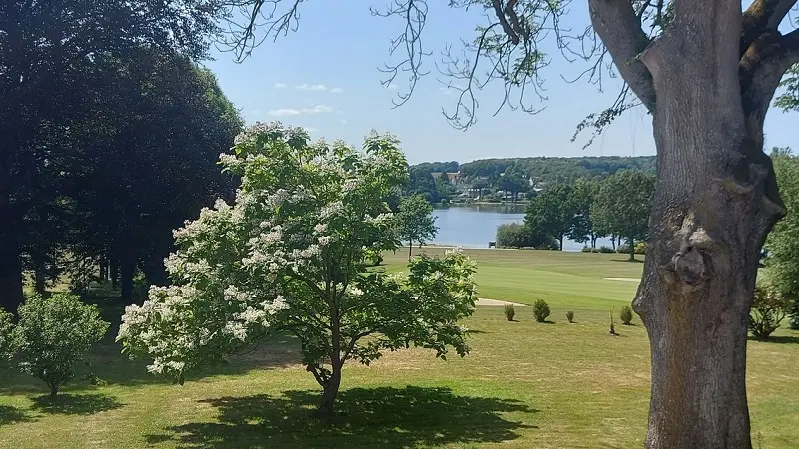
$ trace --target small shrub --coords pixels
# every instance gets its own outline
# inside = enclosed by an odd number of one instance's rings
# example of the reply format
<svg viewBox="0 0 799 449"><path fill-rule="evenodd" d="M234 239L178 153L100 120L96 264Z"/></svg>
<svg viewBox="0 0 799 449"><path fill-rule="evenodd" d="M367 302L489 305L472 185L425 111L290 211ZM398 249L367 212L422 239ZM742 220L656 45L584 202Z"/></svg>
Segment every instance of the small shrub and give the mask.
<svg viewBox="0 0 799 449"><path fill-rule="evenodd" d="M13 336L13 331L14 327L12 314L7 312L0 308L0 369L6 368L15 351L15 344Z"/></svg>
<svg viewBox="0 0 799 449"><path fill-rule="evenodd" d="M629 254L630 250L630 246L626 244L622 245L619 245L616 250L617 253L622 254Z"/></svg>
<svg viewBox="0 0 799 449"><path fill-rule="evenodd" d="M567 311L566 316L567 320L569 323L573 323L574 316L574 312L572 311Z"/></svg>
<svg viewBox="0 0 799 449"><path fill-rule="evenodd" d="M51 396L55 396L59 388L71 380L74 376L73 367L91 347L103 337L108 329L109 323L101 319L97 306L82 303L77 296L69 294L56 294L47 300L37 295L29 298L19 307L19 321L14 331L22 371L44 381L50 389Z"/></svg>
<svg viewBox="0 0 799 449"><path fill-rule="evenodd" d="M533 306L533 312L536 322L545 322L547 317L550 315L550 309L547 303L541 299L537 299Z"/></svg>
<svg viewBox="0 0 799 449"><path fill-rule="evenodd" d="M515 313L514 305L512 304L505 304L504 308L504 312L506 317L508 321L514 321Z"/></svg>
<svg viewBox="0 0 799 449"><path fill-rule="evenodd" d="M641 255L645 255L646 253L647 246L646 242L640 242L635 245L635 254Z"/></svg>
<svg viewBox="0 0 799 449"><path fill-rule="evenodd" d="M581 252L585 253L589 253L593 250L592 249L586 246L581 249Z"/></svg>
<svg viewBox="0 0 799 449"><path fill-rule="evenodd" d="M633 313L632 308L628 305L626 305L621 308L619 317L623 324L626 325L630 325L632 321L633 317Z"/></svg>
<svg viewBox="0 0 799 449"><path fill-rule="evenodd" d="M591 253L600 253L600 249L598 248L592 248L591 251Z"/></svg>
<svg viewBox="0 0 799 449"><path fill-rule="evenodd" d="M761 282L756 288L752 306L750 310L749 327L755 337L763 339L767 339L780 325L783 319L788 315L791 305L791 301L785 296L780 294L770 286Z"/></svg>
<svg viewBox="0 0 799 449"><path fill-rule="evenodd" d="M609 334L613 336L618 335L615 330L614 315L613 310L611 310L610 315L610 321Z"/></svg>
<svg viewBox="0 0 799 449"><path fill-rule="evenodd" d="M602 246L599 248L599 252L605 254L611 254L616 252L611 248L606 246Z"/></svg>

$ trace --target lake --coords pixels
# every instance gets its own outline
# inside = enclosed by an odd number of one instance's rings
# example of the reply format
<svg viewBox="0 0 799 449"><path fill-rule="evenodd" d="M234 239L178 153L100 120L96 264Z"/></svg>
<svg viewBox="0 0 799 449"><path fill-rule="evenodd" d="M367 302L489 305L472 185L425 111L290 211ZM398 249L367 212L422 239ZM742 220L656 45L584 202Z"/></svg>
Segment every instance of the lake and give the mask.
<svg viewBox="0 0 799 449"><path fill-rule="evenodd" d="M503 224L523 222L526 204L519 204L458 205L442 208L436 208L433 213L436 218L436 224L439 228L437 236L431 243L441 245L462 246L466 248L488 248L488 241L496 241L496 229ZM580 251L584 244L564 239L564 251ZM609 239L599 239L596 246L611 246Z"/></svg>

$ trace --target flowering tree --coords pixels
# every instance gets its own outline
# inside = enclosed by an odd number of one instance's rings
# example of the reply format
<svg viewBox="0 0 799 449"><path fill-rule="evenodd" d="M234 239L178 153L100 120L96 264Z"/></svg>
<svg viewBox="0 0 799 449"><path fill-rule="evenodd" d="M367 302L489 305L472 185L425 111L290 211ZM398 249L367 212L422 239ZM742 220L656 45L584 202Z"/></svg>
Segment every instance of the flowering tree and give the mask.
<svg viewBox="0 0 799 449"><path fill-rule="evenodd" d="M368 365L384 351L414 345L435 350L443 359L451 345L461 357L467 353L466 330L456 322L473 312L476 295L474 280L475 264L461 252L452 252L442 259L418 258L409 265L409 275L390 275L368 271L366 261L379 252L397 248L394 218L384 200L406 178L406 162L395 137L372 134L366 138L363 153L341 144L311 143L304 129L282 127L279 123L254 125L236 138L235 155L221 155L222 166L242 179L234 206L218 200L213 209L202 209L199 219L174 232L178 249L165 263L175 285L152 288L144 305L127 307L118 337L132 354L148 353L154 359L148 370L183 380L186 371L244 349L276 333L291 333L300 340L303 362L324 390L320 410L324 414L332 413L344 362L352 358Z"/></svg>

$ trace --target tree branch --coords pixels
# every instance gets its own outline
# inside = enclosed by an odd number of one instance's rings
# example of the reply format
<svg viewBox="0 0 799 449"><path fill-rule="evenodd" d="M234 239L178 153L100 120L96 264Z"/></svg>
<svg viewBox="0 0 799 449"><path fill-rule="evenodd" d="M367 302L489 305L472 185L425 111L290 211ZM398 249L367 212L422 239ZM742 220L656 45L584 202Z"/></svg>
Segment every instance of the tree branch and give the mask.
<svg viewBox="0 0 799 449"><path fill-rule="evenodd" d="M589 0L589 9L592 25L606 46L620 74L643 104L650 112L654 111L656 96L651 74L644 64L638 59L639 55L651 42L642 29L641 24L629 0Z"/></svg>
<svg viewBox="0 0 799 449"><path fill-rule="evenodd" d="M779 25L795 4L797 0L755 0L743 14L742 19L742 31L740 51L742 56L753 42L765 32L772 31L776 31Z"/></svg>

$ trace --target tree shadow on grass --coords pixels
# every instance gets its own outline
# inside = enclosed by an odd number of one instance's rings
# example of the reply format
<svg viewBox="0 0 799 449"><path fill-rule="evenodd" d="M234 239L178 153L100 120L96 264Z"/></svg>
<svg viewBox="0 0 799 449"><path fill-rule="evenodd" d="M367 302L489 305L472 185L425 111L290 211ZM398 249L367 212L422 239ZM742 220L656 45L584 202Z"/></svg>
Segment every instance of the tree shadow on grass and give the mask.
<svg viewBox="0 0 799 449"><path fill-rule="evenodd" d="M799 336L790 336L781 335L777 336L771 336L765 339L752 336L747 337L749 341L754 341L766 343L789 344L799 344Z"/></svg>
<svg viewBox="0 0 799 449"><path fill-rule="evenodd" d="M31 407L33 409L52 414L81 415L89 415L100 412L119 408L124 405L115 398L107 395L99 394L67 394L63 393L53 397L45 395L32 398L33 403Z"/></svg>
<svg viewBox="0 0 799 449"><path fill-rule="evenodd" d="M639 259L629 260L628 258L626 259L611 259L611 262L615 262L632 263L637 263L641 264L644 263L644 260Z"/></svg>
<svg viewBox="0 0 799 449"><path fill-rule="evenodd" d="M31 421L31 417L23 410L12 406L4 405L0 405L0 426L17 422L24 422Z"/></svg>
<svg viewBox="0 0 799 449"><path fill-rule="evenodd" d="M461 443L504 442L518 438L517 429L538 427L505 419L500 415L507 412L536 413L518 400L457 396L448 388L426 388L409 386L404 388L385 387L372 389L356 388L341 392L336 404L338 413L331 420L321 420L313 413L321 395L308 391L286 391L281 398L262 395L243 397L226 397L203 401L219 408L219 422L199 422L168 428L165 434L146 436L151 447L163 443L183 449L250 449L267 447L282 448L368 448L393 449Z"/></svg>

